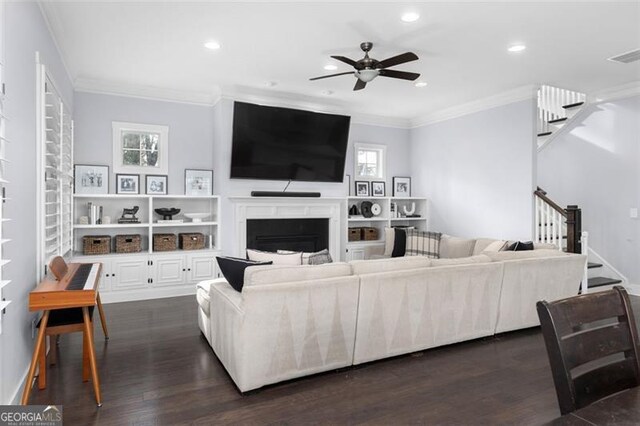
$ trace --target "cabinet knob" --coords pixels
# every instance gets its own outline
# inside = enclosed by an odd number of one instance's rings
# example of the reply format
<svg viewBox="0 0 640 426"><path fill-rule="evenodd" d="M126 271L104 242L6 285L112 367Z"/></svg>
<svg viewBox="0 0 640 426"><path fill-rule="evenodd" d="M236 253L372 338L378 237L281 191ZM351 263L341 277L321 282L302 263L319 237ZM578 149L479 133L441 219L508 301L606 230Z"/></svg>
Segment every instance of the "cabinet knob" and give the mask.
<svg viewBox="0 0 640 426"><path fill-rule="evenodd" d="M188 268L188 271L191 271L191 268Z"/></svg>
<svg viewBox="0 0 640 426"><path fill-rule="evenodd" d="M110 275L111 274L106 274L106 277L109 277Z"/></svg>
<svg viewBox="0 0 640 426"><path fill-rule="evenodd" d="M183 272L187 270L185 268L181 269L183 270Z"/></svg>

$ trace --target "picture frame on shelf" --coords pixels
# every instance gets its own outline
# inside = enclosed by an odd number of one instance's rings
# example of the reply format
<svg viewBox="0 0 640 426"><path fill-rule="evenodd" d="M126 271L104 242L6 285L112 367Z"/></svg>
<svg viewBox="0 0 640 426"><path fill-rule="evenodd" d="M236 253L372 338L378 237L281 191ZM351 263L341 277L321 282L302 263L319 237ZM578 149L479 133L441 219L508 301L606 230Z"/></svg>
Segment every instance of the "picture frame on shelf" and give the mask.
<svg viewBox="0 0 640 426"><path fill-rule="evenodd" d="M355 181L355 195L358 197L369 197L370 195L370 183L367 181Z"/></svg>
<svg viewBox="0 0 640 426"><path fill-rule="evenodd" d="M185 169L185 195L196 196L209 196L213 194L213 170L197 169Z"/></svg>
<svg viewBox="0 0 640 426"><path fill-rule="evenodd" d="M345 176L345 180L347 184L347 196L351 196L352 194L352 189L351 176L350 174L346 174Z"/></svg>
<svg viewBox="0 0 640 426"><path fill-rule="evenodd" d="M166 195L168 192L168 175L145 175L145 185L146 189L145 193L151 195Z"/></svg>
<svg viewBox="0 0 640 426"><path fill-rule="evenodd" d="M139 182L140 184L140 175L136 174L116 174L116 194L140 194Z"/></svg>
<svg viewBox="0 0 640 426"><path fill-rule="evenodd" d="M371 195L374 197L384 197L386 194L386 183L383 181L372 181L371 184Z"/></svg>
<svg viewBox="0 0 640 426"><path fill-rule="evenodd" d="M109 166L103 165L92 165L74 164L74 192L77 194L109 194Z"/></svg>
<svg viewBox="0 0 640 426"><path fill-rule="evenodd" d="M411 177L406 177L394 176L392 180L393 188L393 197L411 197Z"/></svg>

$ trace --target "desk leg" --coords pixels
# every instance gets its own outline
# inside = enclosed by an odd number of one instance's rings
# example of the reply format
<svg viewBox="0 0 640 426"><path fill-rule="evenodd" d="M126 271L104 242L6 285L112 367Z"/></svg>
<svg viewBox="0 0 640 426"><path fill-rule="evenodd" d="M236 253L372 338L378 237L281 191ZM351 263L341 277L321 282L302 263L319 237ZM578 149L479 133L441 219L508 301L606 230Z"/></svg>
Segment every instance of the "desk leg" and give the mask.
<svg viewBox="0 0 640 426"><path fill-rule="evenodd" d="M38 389L42 390L46 388L46 369L47 365L46 354L46 344L43 344L40 349L39 354L39 364L38 385ZM45 341L46 343L46 336Z"/></svg>
<svg viewBox="0 0 640 426"><path fill-rule="evenodd" d="M100 408L102 405L101 394L97 368L95 356L94 344L92 336L93 336L91 329L92 324L89 316L88 307L82 307L84 323L85 333L87 337L87 345L89 352L89 358L91 370L93 386L97 404Z"/></svg>
<svg viewBox="0 0 640 426"><path fill-rule="evenodd" d="M25 386L21 400L21 405L27 405L30 396L32 384L42 345L44 344L44 340L46 332L46 327L48 322L49 316L50 311L44 311L44 313L40 325L39 331L36 342L26 381Z"/></svg>
<svg viewBox="0 0 640 426"><path fill-rule="evenodd" d="M92 337L88 336L85 330L83 330L83 349L82 372L82 381L85 382L89 381L90 375L90 364L89 355L88 342Z"/></svg>
<svg viewBox="0 0 640 426"><path fill-rule="evenodd" d="M108 341L109 337L107 329L106 320L101 301L99 293L97 293L97 305L99 313L101 323L105 338Z"/></svg>

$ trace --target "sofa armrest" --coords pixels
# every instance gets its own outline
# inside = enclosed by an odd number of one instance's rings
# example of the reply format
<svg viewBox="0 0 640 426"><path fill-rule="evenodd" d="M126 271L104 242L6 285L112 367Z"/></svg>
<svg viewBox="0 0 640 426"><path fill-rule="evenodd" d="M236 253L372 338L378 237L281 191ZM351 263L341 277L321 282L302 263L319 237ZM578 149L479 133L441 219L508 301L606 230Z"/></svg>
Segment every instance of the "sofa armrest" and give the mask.
<svg viewBox="0 0 640 426"><path fill-rule="evenodd" d="M211 299L213 299L213 293L227 303L240 314L244 314L242 294L233 289L229 283L224 278L220 278L212 281L209 287L209 294Z"/></svg>

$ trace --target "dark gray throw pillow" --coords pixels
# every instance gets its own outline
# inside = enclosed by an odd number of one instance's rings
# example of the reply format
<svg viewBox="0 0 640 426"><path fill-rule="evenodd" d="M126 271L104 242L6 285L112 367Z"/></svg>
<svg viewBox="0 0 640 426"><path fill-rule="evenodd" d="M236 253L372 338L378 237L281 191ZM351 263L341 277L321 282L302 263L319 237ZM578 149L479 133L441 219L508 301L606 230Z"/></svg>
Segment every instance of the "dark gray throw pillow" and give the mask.
<svg viewBox="0 0 640 426"><path fill-rule="evenodd" d="M318 252L312 253L310 254L308 262L309 265L318 265L328 263L332 263L332 259L328 249L325 249Z"/></svg>
<svg viewBox="0 0 640 426"><path fill-rule="evenodd" d="M405 256L406 248L406 230L401 228L394 228L394 243L392 252L391 257L401 257Z"/></svg>
<svg viewBox="0 0 640 426"><path fill-rule="evenodd" d="M227 281L236 291L241 292L244 284L244 273L246 268L251 266L266 265L270 265L274 262L258 262L245 259L230 257L216 257L218 264L223 275Z"/></svg>
<svg viewBox="0 0 640 426"><path fill-rule="evenodd" d="M534 250L534 244L532 241L524 242L517 241L507 247L504 251L525 251Z"/></svg>

